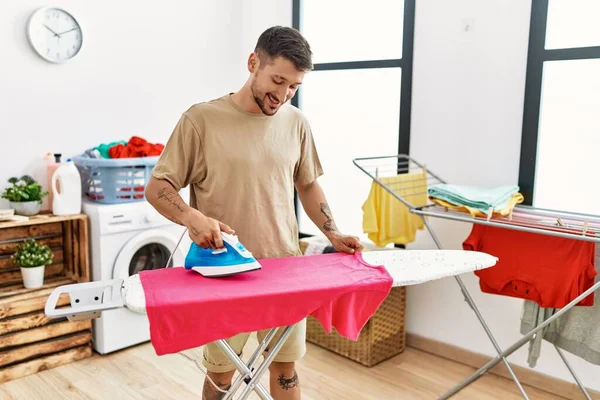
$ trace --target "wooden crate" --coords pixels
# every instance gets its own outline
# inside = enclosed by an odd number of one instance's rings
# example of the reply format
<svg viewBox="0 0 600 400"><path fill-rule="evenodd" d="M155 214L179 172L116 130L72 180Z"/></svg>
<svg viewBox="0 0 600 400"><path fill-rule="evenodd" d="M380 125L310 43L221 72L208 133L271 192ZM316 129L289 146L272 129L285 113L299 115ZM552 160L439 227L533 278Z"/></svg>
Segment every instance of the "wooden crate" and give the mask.
<svg viewBox="0 0 600 400"><path fill-rule="evenodd" d="M309 316L307 320L307 341L329 350L361 364L370 367L399 354L405 349L406 343L405 315L406 297L406 287L392 287L390 293L382 303L376 313L370 318L361 331L358 341L352 341L341 336L334 329L330 334L326 333L319 321Z"/></svg>
<svg viewBox="0 0 600 400"><path fill-rule="evenodd" d="M0 222L0 383L91 356L91 321L69 321L65 318L49 319L44 314L45 303L54 288L66 284L89 281L88 221L85 215L62 217L43 214L26 221L14 222ZM51 248L54 254L53 264L46 266L44 286L38 289L27 289L23 287L20 269L10 259L18 244L29 238L33 238ZM71 302L67 296L59 299L59 306L65 306Z"/></svg>

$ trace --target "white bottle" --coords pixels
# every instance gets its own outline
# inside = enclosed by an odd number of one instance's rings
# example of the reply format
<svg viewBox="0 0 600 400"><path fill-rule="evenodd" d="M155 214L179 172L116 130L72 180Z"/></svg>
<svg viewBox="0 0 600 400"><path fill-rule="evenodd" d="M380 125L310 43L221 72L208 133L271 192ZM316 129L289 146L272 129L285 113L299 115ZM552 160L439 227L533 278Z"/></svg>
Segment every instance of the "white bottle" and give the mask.
<svg viewBox="0 0 600 400"><path fill-rule="evenodd" d="M78 170L70 158L66 163L61 164L61 166L57 168L52 177L52 183L51 188L53 195L52 211L54 215L73 215L81 213L82 203L82 195L81 178ZM57 181L60 186L60 193L57 189L56 186Z"/></svg>

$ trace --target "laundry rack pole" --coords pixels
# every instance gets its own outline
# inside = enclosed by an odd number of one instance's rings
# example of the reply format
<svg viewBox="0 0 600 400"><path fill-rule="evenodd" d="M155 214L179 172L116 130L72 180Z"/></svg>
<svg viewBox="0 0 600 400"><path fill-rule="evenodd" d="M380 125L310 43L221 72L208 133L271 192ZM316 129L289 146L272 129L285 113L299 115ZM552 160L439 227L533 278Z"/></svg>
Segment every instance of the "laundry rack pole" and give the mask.
<svg viewBox="0 0 600 400"><path fill-rule="evenodd" d="M429 187L447 183L422 164L405 154L387 156L356 158L352 162L385 190L408 207L410 212L419 216L422 220L438 249L442 249L441 243L426 217L433 217L492 226L560 237L600 243L600 217L583 214L542 209L526 206L517 206L507 217L474 217L469 214L451 210L432 203L416 205L408 199L416 197L420 199L427 198ZM524 399L528 397L506 358L530 340L535 334L558 318L588 296L600 288L600 281L587 290L566 306L503 351L498 344L470 294L459 276L455 276L465 300L474 312L494 347L498 355L440 397L440 399L447 399L475 381L500 362L504 363ZM559 348L554 346L586 398L592 400L585 387ZM415 179L405 179L397 183L392 179L385 179L416 171Z"/></svg>

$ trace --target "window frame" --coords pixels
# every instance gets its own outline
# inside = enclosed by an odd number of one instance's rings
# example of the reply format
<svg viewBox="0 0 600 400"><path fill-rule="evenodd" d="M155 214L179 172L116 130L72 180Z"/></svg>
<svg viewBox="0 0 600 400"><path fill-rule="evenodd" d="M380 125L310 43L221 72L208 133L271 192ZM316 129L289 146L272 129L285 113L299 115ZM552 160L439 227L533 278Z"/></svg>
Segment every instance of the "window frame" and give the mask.
<svg viewBox="0 0 600 400"><path fill-rule="evenodd" d="M315 63L312 71L347 70L373 68L400 68L402 72L401 80L400 95L398 150L399 154L409 154L410 148L412 89L414 36L415 18L415 0L404 0L402 48L402 58L396 59L333 62ZM292 0L292 27L301 32L301 4L302 0ZM291 103L296 107L300 108L300 100L302 93L301 87L296 93ZM298 223L300 204L296 191L295 194L295 207ZM300 232L300 238L310 236Z"/></svg>
<svg viewBox="0 0 600 400"><path fill-rule="evenodd" d="M523 204L532 206L535 186L535 175L537 159L540 114L543 79L543 69L545 61L554 61L592 59L600 59L600 46L550 49L545 48L549 0L532 0L525 89L524 106L519 167L519 188L524 197Z"/></svg>

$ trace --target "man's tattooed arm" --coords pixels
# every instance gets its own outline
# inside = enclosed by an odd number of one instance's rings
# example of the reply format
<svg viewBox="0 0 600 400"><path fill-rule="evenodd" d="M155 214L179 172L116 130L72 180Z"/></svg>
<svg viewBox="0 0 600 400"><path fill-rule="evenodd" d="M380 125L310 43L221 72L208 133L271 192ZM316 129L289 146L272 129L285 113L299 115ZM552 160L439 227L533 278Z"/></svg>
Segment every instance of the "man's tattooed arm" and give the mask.
<svg viewBox="0 0 600 400"><path fill-rule="evenodd" d="M307 185L296 185L298 196L308 216L323 233L330 239L340 234L335 222L331 211L322 189L316 181Z"/></svg>
<svg viewBox="0 0 600 400"><path fill-rule="evenodd" d="M183 200L177 191L173 188L169 182L152 177L146 189L146 198L157 211L166 218L179 225L184 225L185 215L188 212L190 208Z"/></svg>
<svg viewBox="0 0 600 400"><path fill-rule="evenodd" d="M333 222L333 217L330 209L328 204L326 203L321 203L320 205L320 209L321 213L325 216L326 219L322 226L323 229L328 232L338 232L338 229L334 221Z"/></svg>
<svg viewBox="0 0 600 400"><path fill-rule="evenodd" d="M184 208L185 204L177 192L175 192L173 188L165 187L159 190L157 196L158 201L176 210L180 213L184 213ZM175 223L180 225L184 225L173 216L167 214L165 217Z"/></svg>

